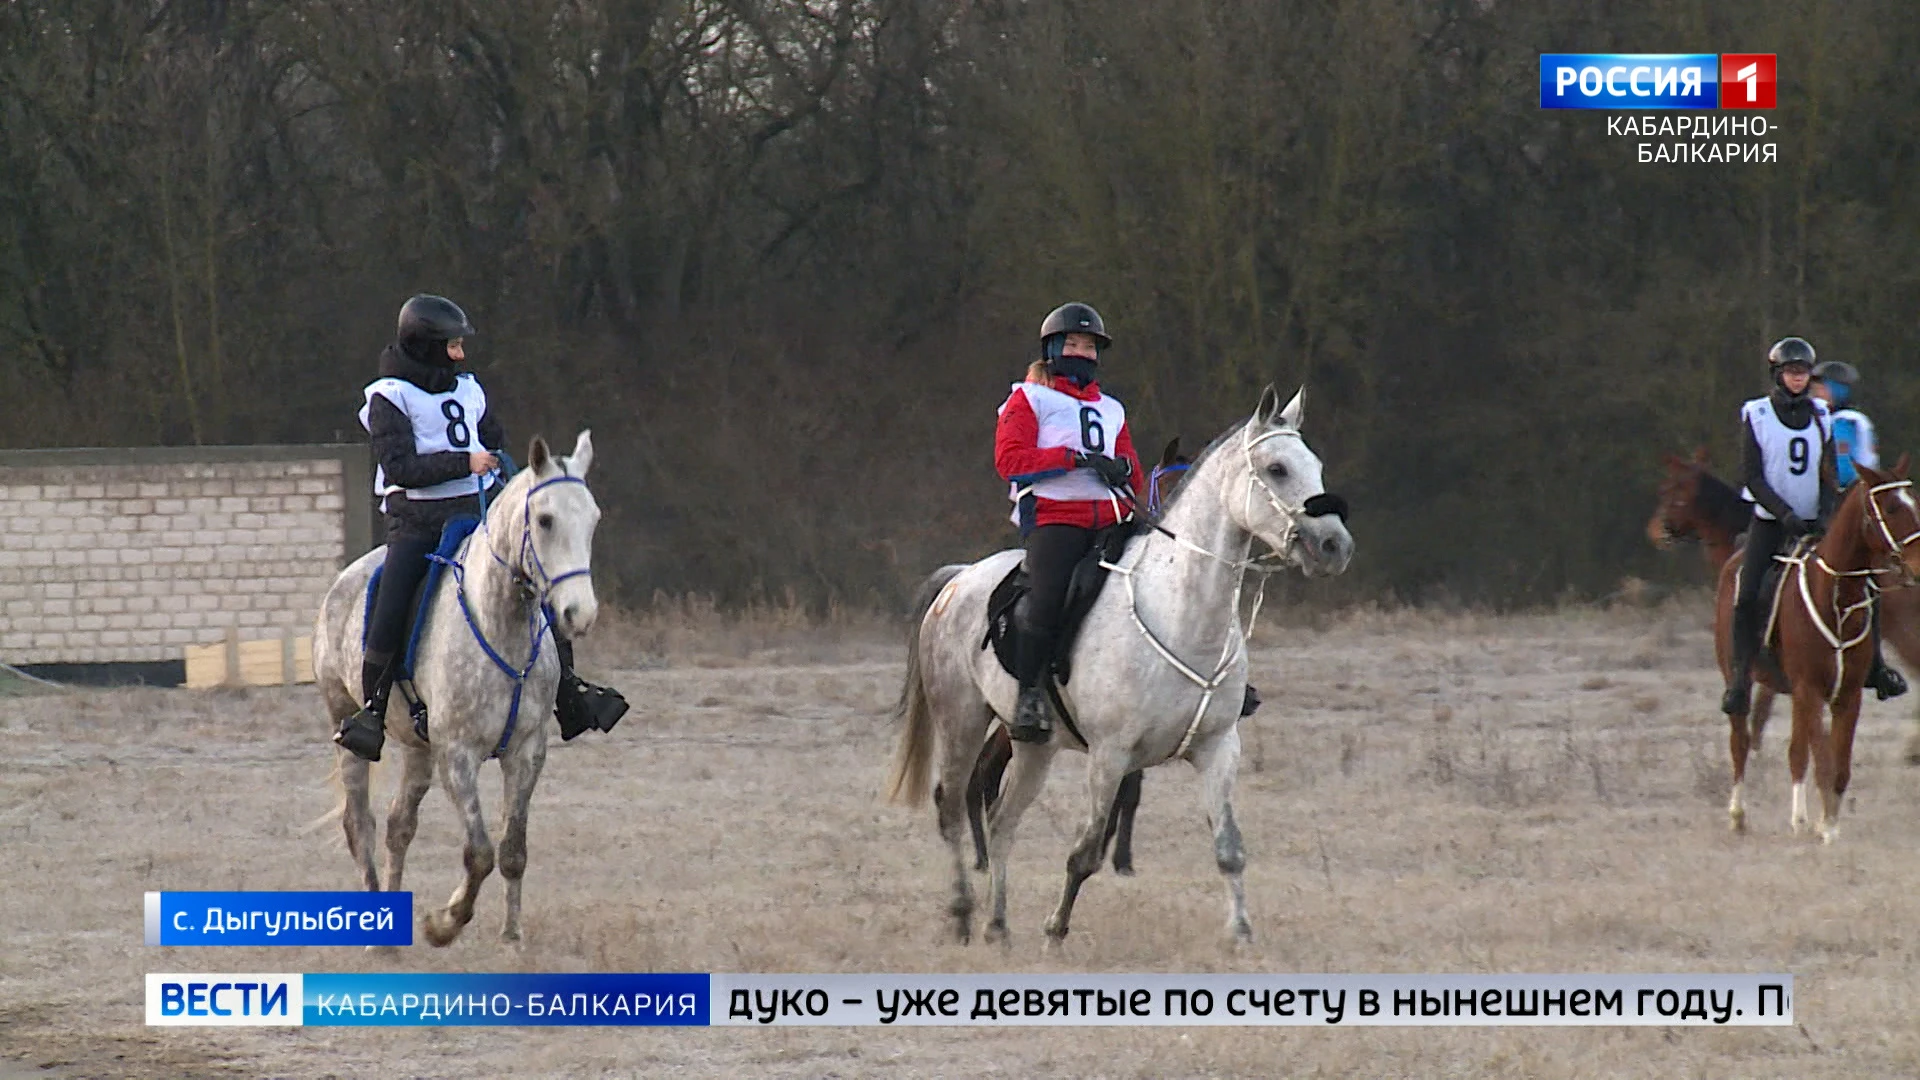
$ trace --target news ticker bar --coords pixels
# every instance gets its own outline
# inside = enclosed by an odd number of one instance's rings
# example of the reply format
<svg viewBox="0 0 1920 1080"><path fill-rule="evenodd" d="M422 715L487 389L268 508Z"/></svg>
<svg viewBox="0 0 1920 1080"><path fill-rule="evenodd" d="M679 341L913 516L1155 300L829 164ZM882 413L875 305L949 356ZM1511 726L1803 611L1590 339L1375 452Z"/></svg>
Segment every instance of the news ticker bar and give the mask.
<svg viewBox="0 0 1920 1080"><path fill-rule="evenodd" d="M1373 1026L1793 1026L1792 975L1405 974L1396 975L1226 974L887 974L577 973L147 974L146 1023L162 1026Z"/></svg>
<svg viewBox="0 0 1920 1080"><path fill-rule="evenodd" d="M327 891L192 891L144 893L145 943L150 946L328 946L409 945L413 944L413 913L411 892Z"/></svg>

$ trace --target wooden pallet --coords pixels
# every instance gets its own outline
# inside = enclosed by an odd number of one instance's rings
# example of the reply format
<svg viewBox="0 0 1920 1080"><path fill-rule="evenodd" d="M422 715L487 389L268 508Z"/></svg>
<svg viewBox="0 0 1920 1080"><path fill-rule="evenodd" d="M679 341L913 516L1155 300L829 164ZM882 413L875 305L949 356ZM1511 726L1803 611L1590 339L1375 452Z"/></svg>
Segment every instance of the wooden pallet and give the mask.
<svg viewBox="0 0 1920 1080"><path fill-rule="evenodd" d="M263 686L313 683L311 636L293 636L289 630L276 639L241 641L235 628L229 627L225 643L205 646L190 646L185 649L186 687L193 688L251 685Z"/></svg>

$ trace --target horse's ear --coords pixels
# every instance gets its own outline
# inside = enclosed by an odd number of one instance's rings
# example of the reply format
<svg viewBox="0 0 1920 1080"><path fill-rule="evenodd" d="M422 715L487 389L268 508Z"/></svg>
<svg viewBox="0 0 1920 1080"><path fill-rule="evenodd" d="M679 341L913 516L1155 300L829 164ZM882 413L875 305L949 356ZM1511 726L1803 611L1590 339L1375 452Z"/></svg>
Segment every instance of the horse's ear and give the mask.
<svg viewBox="0 0 1920 1080"><path fill-rule="evenodd" d="M1264 389L1254 414L1254 418L1257 424L1264 427L1270 425L1279 407L1279 401L1277 391L1274 385L1270 383Z"/></svg>
<svg viewBox="0 0 1920 1080"><path fill-rule="evenodd" d="M1903 453L1894 468L1893 474L1895 479L1903 480L1908 478L1909 456L1907 453Z"/></svg>
<svg viewBox="0 0 1920 1080"><path fill-rule="evenodd" d="M589 429L584 429L578 436L573 451L568 457L568 471L570 475L581 478L585 477L593 461L593 448Z"/></svg>
<svg viewBox="0 0 1920 1080"><path fill-rule="evenodd" d="M1304 385L1302 385L1294 396L1280 412L1279 421L1287 427L1297 431L1301 429L1303 419L1304 403Z"/></svg>
<svg viewBox="0 0 1920 1080"><path fill-rule="evenodd" d="M552 469L552 455L543 437L535 436L530 443L528 458L528 468L538 475Z"/></svg>
<svg viewBox="0 0 1920 1080"><path fill-rule="evenodd" d="M1671 452L1663 453L1663 461L1670 471L1680 471L1686 467L1686 462Z"/></svg>
<svg viewBox="0 0 1920 1080"><path fill-rule="evenodd" d="M1166 467L1178 463L1179 457L1180 438L1176 436L1167 443L1159 462L1160 467Z"/></svg>

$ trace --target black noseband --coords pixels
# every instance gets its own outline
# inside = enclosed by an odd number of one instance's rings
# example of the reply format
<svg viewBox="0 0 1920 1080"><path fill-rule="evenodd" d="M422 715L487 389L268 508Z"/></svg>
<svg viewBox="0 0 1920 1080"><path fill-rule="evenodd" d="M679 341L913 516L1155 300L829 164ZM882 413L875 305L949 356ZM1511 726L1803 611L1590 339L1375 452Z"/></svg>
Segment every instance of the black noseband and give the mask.
<svg viewBox="0 0 1920 1080"><path fill-rule="evenodd" d="M1304 512L1310 517L1336 515L1344 524L1348 518L1348 506L1343 497L1332 493L1321 493L1308 498L1303 505Z"/></svg>

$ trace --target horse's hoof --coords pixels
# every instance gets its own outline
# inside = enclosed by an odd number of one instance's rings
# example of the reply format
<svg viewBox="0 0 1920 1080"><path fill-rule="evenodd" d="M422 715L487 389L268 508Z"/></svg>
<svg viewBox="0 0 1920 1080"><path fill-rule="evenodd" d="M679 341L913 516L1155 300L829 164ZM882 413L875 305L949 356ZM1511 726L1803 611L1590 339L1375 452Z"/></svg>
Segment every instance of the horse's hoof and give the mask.
<svg viewBox="0 0 1920 1080"><path fill-rule="evenodd" d="M1253 936L1250 924L1243 920L1230 924L1229 929L1231 944L1237 948L1252 946Z"/></svg>
<svg viewBox="0 0 1920 1080"><path fill-rule="evenodd" d="M1823 844L1832 844L1839 838L1839 828L1837 825L1827 826L1823 825L1819 830L1819 835Z"/></svg>
<svg viewBox="0 0 1920 1080"><path fill-rule="evenodd" d="M1009 930L1007 924L1001 921L994 921L987 925L984 932L983 939L987 944L997 944L1007 948L1011 944Z"/></svg>
<svg viewBox="0 0 1920 1080"><path fill-rule="evenodd" d="M512 942L516 943L522 940L521 935L518 929L513 927L507 927L501 931L501 940L505 942Z"/></svg>
<svg viewBox="0 0 1920 1080"><path fill-rule="evenodd" d="M446 912L436 912L427 916L423 925L424 934L430 944L436 947L443 947L449 945L459 936L464 924L457 922Z"/></svg>
<svg viewBox="0 0 1920 1080"><path fill-rule="evenodd" d="M1133 866L1129 863L1115 863L1113 866L1113 871L1116 875L1129 877L1134 876L1135 872Z"/></svg>
<svg viewBox="0 0 1920 1080"><path fill-rule="evenodd" d="M1048 918L1044 928L1047 938L1051 941L1056 943L1064 939L1069 934L1069 927L1056 916Z"/></svg>

